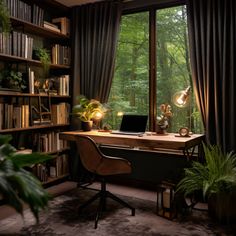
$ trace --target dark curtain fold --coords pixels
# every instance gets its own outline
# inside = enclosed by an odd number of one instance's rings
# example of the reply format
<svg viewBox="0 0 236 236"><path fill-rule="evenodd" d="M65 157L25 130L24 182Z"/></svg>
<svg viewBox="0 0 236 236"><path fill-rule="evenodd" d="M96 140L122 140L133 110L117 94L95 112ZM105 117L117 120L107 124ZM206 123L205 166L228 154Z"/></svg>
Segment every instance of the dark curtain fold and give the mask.
<svg viewBox="0 0 236 236"><path fill-rule="evenodd" d="M72 8L72 42L73 84L72 88L73 92L73 105L76 105L76 98L79 94L83 94L89 99L93 98L98 100L103 103L107 102L111 86L112 79L114 74L115 56L116 49L121 17L121 4L118 2L112 1L114 2L101 2L94 4L89 4L79 7ZM81 165L80 160L77 156L76 145L71 146L71 178L80 182L88 181L88 174ZM72 118L72 127L78 127L77 120Z"/></svg>
<svg viewBox="0 0 236 236"><path fill-rule="evenodd" d="M201 112L205 129L207 141L212 144L217 144L221 146L224 151L236 151L236 128L235 124L236 94L235 72L236 66L236 0L230 0L225 1L221 0L187 0L188 26L189 31L190 57L194 90L197 102Z"/></svg>
<svg viewBox="0 0 236 236"><path fill-rule="evenodd" d="M89 4L79 7L73 9L73 26L74 34L73 32L74 43L73 55L74 67L74 85L73 87L74 97L80 93L84 95L90 99L93 98L100 100L102 103L107 102L111 86L111 84L114 72L115 59L115 55L120 24L122 7L119 2L113 2L104 2L93 4Z"/></svg>

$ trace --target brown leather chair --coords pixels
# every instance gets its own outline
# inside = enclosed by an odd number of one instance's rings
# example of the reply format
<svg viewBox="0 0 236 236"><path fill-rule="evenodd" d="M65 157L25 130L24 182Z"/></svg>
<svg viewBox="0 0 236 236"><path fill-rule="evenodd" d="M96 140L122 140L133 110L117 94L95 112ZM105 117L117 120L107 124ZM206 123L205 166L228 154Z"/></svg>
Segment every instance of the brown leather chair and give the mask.
<svg viewBox="0 0 236 236"><path fill-rule="evenodd" d="M98 193L82 205L79 208L79 212L80 211L91 203L98 199L99 199L99 204L96 215L95 222L95 228L97 228L98 219L102 211L105 211L106 205L106 200L108 197L131 209L132 216L136 215L135 214L135 208L132 207L127 203L113 194L106 190L106 176L121 174L126 174L131 173L131 165L129 161L125 159L116 157L112 157L104 155L97 146L95 142L89 137L85 136L77 135L76 140L77 146L81 161L83 165L88 171L93 173L100 177L101 181L101 188Z"/></svg>

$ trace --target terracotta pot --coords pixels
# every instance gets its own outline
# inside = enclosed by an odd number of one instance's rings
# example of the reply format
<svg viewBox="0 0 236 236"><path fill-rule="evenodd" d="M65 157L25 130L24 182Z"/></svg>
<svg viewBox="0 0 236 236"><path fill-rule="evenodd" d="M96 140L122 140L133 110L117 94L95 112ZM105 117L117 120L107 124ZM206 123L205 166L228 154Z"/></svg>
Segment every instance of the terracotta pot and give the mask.
<svg viewBox="0 0 236 236"><path fill-rule="evenodd" d="M81 123L81 127L83 131L91 131L92 130L93 122L94 121L85 121L87 122L83 121Z"/></svg>

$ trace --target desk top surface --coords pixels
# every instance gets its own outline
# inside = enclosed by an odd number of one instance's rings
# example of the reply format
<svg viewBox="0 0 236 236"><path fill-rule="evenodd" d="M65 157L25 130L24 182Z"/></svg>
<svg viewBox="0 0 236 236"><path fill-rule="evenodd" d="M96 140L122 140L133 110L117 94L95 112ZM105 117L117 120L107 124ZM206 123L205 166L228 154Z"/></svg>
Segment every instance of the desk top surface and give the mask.
<svg viewBox="0 0 236 236"><path fill-rule="evenodd" d="M76 135L82 135L91 137L94 141L100 144L115 145L122 145L134 147L157 148L162 148L182 150L185 149L190 148L199 144L203 141L205 135L201 134L194 134L189 137L181 137L177 135L179 134L173 133L169 133L164 135L160 134L152 133L151 135L146 133L142 136L118 134L113 134L109 132L101 132L95 130L86 132L80 131L69 131L60 133L60 138L71 141L76 141Z"/></svg>

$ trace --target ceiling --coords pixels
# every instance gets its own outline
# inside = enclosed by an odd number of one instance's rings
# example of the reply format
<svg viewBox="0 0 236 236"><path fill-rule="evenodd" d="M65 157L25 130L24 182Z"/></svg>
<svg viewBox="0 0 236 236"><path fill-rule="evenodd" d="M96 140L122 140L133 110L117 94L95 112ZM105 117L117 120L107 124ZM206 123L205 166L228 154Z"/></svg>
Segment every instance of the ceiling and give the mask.
<svg viewBox="0 0 236 236"><path fill-rule="evenodd" d="M58 2L68 7L70 7L84 4L97 2L101 1L105 1L103 0L55 0Z"/></svg>

